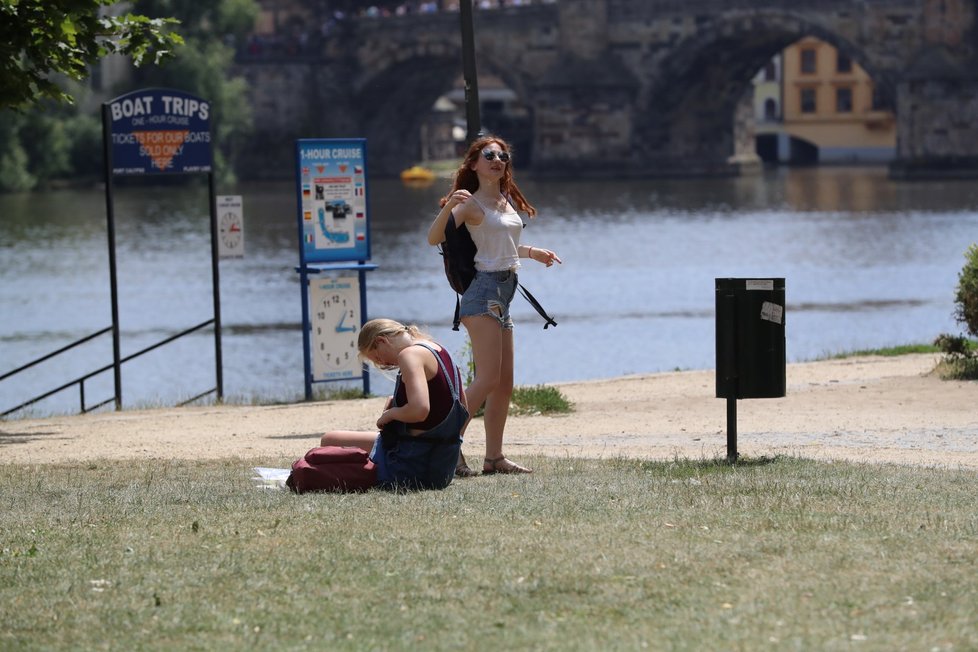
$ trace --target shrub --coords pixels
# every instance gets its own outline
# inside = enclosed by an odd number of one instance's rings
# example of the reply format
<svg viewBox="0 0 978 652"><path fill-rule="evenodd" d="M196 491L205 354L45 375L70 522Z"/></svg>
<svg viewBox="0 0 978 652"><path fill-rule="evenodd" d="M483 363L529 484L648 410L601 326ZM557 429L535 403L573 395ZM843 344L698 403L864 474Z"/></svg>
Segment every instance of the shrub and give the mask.
<svg viewBox="0 0 978 652"><path fill-rule="evenodd" d="M960 273L955 296L956 307L955 312L955 318L961 323L966 325L970 335L978 337L978 244L972 244L965 253L966 262Z"/></svg>
<svg viewBox="0 0 978 652"><path fill-rule="evenodd" d="M978 342L963 336L940 334L933 343L945 354L936 371L943 380L978 380ZM959 275L959 280L955 295L955 317L958 322L966 326L969 333L973 336L978 336L978 245L972 244L966 252L966 263Z"/></svg>
<svg viewBox="0 0 978 652"><path fill-rule="evenodd" d="M531 387L516 387L512 396L510 414L546 414L564 413L572 411L572 405L557 388L543 385L539 385Z"/></svg>
<svg viewBox="0 0 978 652"><path fill-rule="evenodd" d="M968 339L962 336L955 336L948 334L941 334L934 340L934 345L942 352L950 356L968 356L971 348Z"/></svg>

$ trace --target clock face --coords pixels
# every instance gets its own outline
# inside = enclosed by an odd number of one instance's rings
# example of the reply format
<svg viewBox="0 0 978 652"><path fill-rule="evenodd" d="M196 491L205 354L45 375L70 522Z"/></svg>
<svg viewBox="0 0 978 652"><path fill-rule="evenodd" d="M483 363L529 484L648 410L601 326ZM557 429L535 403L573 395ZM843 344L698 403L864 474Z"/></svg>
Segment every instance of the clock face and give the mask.
<svg viewBox="0 0 978 652"><path fill-rule="evenodd" d="M361 323L359 282L357 277L340 277L332 279L318 279L310 283L310 295L311 345L313 349L313 372L315 380L360 377L363 363L358 358L357 344Z"/></svg>
<svg viewBox="0 0 978 652"><path fill-rule="evenodd" d="M218 225L220 237L223 244L228 250L233 251L240 249L242 242L242 223L239 215L233 212L227 212L220 216Z"/></svg>

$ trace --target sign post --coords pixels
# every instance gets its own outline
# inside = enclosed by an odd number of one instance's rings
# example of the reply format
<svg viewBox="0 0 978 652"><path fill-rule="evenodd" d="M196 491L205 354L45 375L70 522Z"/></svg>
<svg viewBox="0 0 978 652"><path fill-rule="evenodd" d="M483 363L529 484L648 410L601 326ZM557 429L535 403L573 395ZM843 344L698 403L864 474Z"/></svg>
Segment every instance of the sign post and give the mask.
<svg viewBox="0 0 978 652"><path fill-rule="evenodd" d="M312 399L312 383L362 379L364 394L369 394L369 376L365 366L358 358L357 340L366 315L366 272L378 266L369 263L370 247L367 192L366 143L365 139L301 139L296 141L296 170L297 218L300 265L295 269L301 276L305 398Z"/></svg>
<svg viewBox="0 0 978 652"><path fill-rule="evenodd" d="M223 398L218 241L211 143L210 105L207 101L179 90L152 88L134 91L103 103L102 112L104 166L112 312L113 358L116 410L122 407L120 339L118 311L118 289L115 254L115 234L113 200L114 176L149 176L161 174L181 174L204 173L208 175L210 217L216 372L216 392L219 400Z"/></svg>

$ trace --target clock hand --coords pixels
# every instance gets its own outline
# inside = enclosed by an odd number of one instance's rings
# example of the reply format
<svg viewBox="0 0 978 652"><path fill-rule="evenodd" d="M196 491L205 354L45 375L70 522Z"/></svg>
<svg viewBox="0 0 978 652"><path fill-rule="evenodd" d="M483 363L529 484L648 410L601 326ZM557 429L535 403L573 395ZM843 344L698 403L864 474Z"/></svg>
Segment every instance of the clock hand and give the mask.
<svg viewBox="0 0 978 652"><path fill-rule="evenodd" d="M355 331L355 327L351 326L346 326L344 325L346 313L344 312L340 320L335 329L336 332L351 332Z"/></svg>

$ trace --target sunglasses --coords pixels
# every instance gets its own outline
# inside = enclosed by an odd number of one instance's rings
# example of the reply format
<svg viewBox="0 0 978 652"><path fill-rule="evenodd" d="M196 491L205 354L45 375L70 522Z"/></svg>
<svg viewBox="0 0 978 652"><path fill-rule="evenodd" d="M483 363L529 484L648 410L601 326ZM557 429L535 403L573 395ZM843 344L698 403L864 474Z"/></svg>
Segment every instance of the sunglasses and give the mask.
<svg viewBox="0 0 978 652"><path fill-rule="evenodd" d="M492 150L484 150L482 154L485 159L490 162L498 158L499 161L503 163L508 163L510 159L510 155L506 152L502 151L497 152Z"/></svg>

